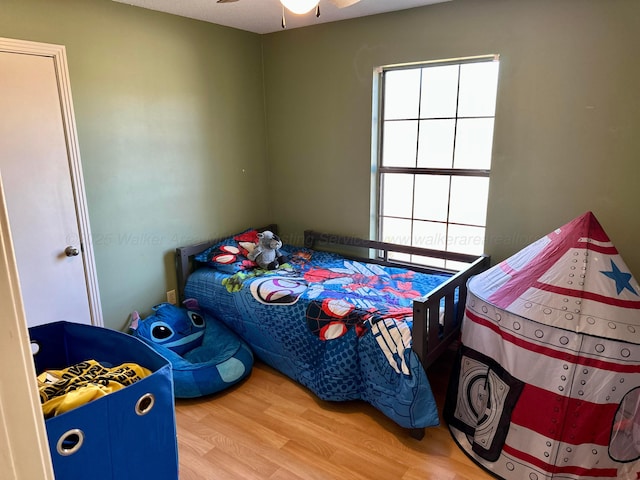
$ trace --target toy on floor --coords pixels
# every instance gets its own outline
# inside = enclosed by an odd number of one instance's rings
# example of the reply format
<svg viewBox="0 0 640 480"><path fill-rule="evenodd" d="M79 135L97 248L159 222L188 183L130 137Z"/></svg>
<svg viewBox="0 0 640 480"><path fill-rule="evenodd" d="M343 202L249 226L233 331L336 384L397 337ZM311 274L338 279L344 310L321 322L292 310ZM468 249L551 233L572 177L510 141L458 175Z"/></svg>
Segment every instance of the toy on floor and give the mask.
<svg viewBox="0 0 640 480"><path fill-rule="evenodd" d="M175 398L192 398L218 392L240 381L249 374L253 365L253 356L249 347L223 324L200 309L195 299L188 299L183 302L185 309L168 303L162 303L153 307L154 313L143 320L137 312L133 312L130 328L132 334L149 345L168 360L172 364Z"/></svg>

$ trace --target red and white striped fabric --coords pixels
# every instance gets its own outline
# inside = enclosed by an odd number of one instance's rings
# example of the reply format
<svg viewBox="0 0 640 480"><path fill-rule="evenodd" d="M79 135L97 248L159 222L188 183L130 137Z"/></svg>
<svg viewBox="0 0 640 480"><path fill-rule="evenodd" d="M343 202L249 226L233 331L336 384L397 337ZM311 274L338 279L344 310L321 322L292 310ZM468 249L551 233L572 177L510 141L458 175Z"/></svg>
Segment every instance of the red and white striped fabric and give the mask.
<svg viewBox="0 0 640 480"><path fill-rule="evenodd" d="M593 214L589 212L546 236L470 281L459 357L451 381L444 413L452 434L463 450L482 466L498 477L517 480L568 479L640 479L640 287Z"/></svg>

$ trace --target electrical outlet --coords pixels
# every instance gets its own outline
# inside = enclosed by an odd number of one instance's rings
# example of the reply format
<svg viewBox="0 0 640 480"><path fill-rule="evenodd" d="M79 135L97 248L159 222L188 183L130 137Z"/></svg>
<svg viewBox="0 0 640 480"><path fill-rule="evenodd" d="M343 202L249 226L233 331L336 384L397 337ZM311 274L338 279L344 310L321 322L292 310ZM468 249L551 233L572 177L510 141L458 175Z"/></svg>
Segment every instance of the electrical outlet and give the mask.
<svg viewBox="0 0 640 480"><path fill-rule="evenodd" d="M176 303L176 291L175 289L173 290L167 291L166 295L167 297L167 302L172 304L175 305Z"/></svg>

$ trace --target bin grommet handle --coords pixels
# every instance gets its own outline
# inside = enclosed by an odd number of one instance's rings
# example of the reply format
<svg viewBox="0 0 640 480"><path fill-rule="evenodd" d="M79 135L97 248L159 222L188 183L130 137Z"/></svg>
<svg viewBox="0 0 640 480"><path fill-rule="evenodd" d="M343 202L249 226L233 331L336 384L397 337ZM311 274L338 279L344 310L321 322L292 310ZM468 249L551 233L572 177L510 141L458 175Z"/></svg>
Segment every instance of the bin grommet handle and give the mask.
<svg viewBox="0 0 640 480"><path fill-rule="evenodd" d="M155 402L155 398L154 394L150 393L146 393L140 397L136 403L135 411L137 415L141 416L145 415L151 411L153 407Z"/></svg>
<svg viewBox="0 0 640 480"><path fill-rule="evenodd" d="M84 441L84 434L82 430L78 429L71 429L64 433L59 439L57 443L57 451L60 455L65 456L69 456L73 454L79 450L82 446Z"/></svg>
<svg viewBox="0 0 640 480"><path fill-rule="evenodd" d="M31 351L33 356L36 356L40 351L41 347L39 342L35 340L31 340L30 345Z"/></svg>

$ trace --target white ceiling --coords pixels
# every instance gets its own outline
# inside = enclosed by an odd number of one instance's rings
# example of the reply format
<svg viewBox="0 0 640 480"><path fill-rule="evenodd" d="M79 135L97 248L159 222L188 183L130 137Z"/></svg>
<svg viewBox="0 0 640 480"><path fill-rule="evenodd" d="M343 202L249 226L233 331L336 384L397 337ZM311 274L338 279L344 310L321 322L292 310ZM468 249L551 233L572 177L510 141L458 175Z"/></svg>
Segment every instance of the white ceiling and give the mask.
<svg viewBox="0 0 640 480"><path fill-rule="evenodd" d="M282 6L278 0L241 0L231 3L219 3L215 0L113 0L117 2L200 20L261 34L281 31ZM328 0L320 0L320 17L316 18L314 11L304 15L297 15L285 10L287 30L289 29L371 15L423 6L451 0L363 0L349 7L339 9Z"/></svg>

